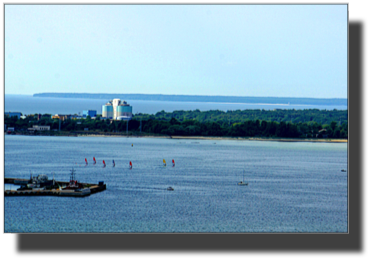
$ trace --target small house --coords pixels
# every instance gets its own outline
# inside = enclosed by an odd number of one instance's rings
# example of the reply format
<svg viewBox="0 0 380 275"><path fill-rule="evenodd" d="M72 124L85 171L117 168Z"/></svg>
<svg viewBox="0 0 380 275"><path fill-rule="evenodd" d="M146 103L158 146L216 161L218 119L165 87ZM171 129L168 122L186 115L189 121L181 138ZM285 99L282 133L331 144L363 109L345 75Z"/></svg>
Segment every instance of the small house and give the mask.
<svg viewBox="0 0 380 275"><path fill-rule="evenodd" d="M328 138L327 130L326 129L323 129L319 130L317 136L316 134L317 139L318 137L321 138Z"/></svg>
<svg viewBox="0 0 380 275"><path fill-rule="evenodd" d="M35 125L34 124L32 128L28 128L29 131L50 131L50 126Z"/></svg>

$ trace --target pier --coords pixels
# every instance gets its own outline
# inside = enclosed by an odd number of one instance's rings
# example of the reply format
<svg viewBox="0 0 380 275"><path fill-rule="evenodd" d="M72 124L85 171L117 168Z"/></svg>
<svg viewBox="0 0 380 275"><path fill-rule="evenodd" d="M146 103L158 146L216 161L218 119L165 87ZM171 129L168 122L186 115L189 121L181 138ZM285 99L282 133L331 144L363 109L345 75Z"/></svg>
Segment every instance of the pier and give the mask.
<svg viewBox="0 0 380 275"><path fill-rule="evenodd" d="M92 194L106 190L106 184L96 184L82 183L83 186L87 186L85 188L77 189L65 189L59 190L61 189L42 190L41 188L37 188L29 190L4 190L4 196L59 196L82 197L89 196ZM4 184L24 185L22 184L28 180L23 179L5 178L4 180ZM68 185L70 182L65 182L55 181L61 186Z"/></svg>

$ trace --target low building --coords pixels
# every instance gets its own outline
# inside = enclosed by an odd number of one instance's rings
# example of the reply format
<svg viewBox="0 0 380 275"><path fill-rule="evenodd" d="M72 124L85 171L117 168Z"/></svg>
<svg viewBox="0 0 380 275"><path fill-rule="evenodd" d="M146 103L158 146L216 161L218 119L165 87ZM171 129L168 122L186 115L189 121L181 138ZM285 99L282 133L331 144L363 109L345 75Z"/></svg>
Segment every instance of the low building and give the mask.
<svg viewBox="0 0 380 275"><path fill-rule="evenodd" d="M52 119L56 119L56 118L62 121L66 120L65 119L65 116L63 115L55 114L57 115L52 115L51 119L52 117Z"/></svg>
<svg viewBox="0 0 380 275"><path fill-rule="evenodd" d="M63 121L67 119L77 118L77 115L61 115L57 114L53 116L50 117L53 118L58 118L58 119ZM78 117L81 118L83 117Z"/></svg>
<svg viewBox="0 0 380 275"><path fill-rule="evenodd" d="M9 132L14 132L15 130L15 128L13 127L8 127L7 130Z"/></svg>
<svg viewBox="0 0 380 275"><path fill-rule="evenodd" d="M130 116L119 116L115 119L118 120L131 120L132 117Z"/></svg>
<svg viewBox="0 0 380 275"><path fill-rule="evenodd" d="M79 116L74 116L76 115L72 116L71 115L70 119L77 120L83 119L83 117Z"/></svg>
<svg viewBox="0 0 380 275"><path fill-rule="evenodd" d="M33 128L28 128L29 131L50 131L50 126L34 125L33 124Z"/></svg>
<svg viewBox="0 0 380 275"><path fill-rule="evenodd" d="M20 119L20 116L23 114L19 112L5 112L5 114L4 112L5 116L12 117L17 116L18 119Z"/></svg>
<svg viewBox="0 0 380 275"><path fill-rule="evenodd" d="M327 130L326 129L323 129L319 130L317 136L316 134L317 139L318 137L321 138L328 138Z"/></svg>
<svg viewBox="0 0 380 275"><path fill-rule="evenodd" d="M87 116L90 116L91 118L96 117L96 110L84 110L83 113L83 118L87 118Z"/></svg>

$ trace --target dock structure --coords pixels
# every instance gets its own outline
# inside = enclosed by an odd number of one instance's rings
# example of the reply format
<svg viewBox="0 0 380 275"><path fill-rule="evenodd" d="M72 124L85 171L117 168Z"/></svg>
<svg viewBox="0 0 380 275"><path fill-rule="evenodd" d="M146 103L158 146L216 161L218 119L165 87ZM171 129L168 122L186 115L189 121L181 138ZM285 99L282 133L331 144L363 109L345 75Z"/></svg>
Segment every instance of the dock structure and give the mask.
<svg viewBox="0 0 380 275"><path fill-rule="evenodd" d="M87 186L85 188L75 189L65 189L59 190L61 189L42 190L41 188L37 188L29 190L28 189L22 190L4 190L4 196L62 196L79 197L83 197L88 196L92 194L106 190L106 184L96 184L82 183L83 186ZM27 180L21 179L5 178L4 183L7 184L13 184L18 185ZM68 182L64 182L56 181L61 186L70 184Z"/></svg>

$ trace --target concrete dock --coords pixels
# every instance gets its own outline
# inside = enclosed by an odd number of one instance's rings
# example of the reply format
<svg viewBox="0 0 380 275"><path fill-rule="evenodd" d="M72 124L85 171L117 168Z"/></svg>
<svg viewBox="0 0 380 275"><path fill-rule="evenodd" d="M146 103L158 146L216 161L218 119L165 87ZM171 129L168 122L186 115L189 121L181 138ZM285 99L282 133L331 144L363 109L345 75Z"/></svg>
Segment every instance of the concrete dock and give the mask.
<svg viewBox="0 0 380 275"><path fill-rule="evenodd" d="M88 196L92 194L106 190L106 184L100 185L94 184L82 183L82 186L88 186L79 190L65 189L61 190L57 189L47 190L40 190L36 189L28 190L4 190L4 196L62 196L79 197L83 197ZM5 178L4 183L7 184L12 184L19 185L19 182L24 180L19 179ZM56 181L61 185L68 185L68 182L62 182Z"/></svg>

